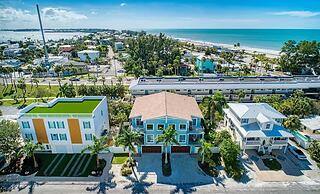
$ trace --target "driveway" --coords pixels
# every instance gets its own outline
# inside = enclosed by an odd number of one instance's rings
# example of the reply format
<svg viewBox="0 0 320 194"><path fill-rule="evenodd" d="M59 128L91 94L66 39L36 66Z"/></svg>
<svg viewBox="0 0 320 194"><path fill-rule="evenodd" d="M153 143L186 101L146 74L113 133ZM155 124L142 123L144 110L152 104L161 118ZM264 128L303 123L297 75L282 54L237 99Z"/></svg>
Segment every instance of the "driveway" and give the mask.
<svg viewBox="0 0 320 194"><path fill-rule="evenodd" d="M197 163L197 159L188 154L171 154L171 162L172 172L171 176L167 177L162 175L161 159L161 154L144 154L140 157L136 157L137 163L137 170L139 174L148 174L148 176L155 176L156 183L169 184L198 184L196 185L205 184L209 184L214 183L214 178L208 176L202 172L199 168Z"/></svg>
<svg viewBox="0 0 320 194"><path fill-rule="evenodd" d="M264 181L276 182L279 181L286 181L290 182L295 181L305 181L309 179L306 175L305 177L305 172L309 171L313 171L310 167L310 165L313 165L308 161L301 161L296 158L288 151L285 153L283 153L283 150L273 151L273 152L276 156L277 161L281 164L282 168L281 170L277 171L269 170L264 164L261 159L254 150L247 150L246 152L248 155L248 160L250 161L255 165L250 166L254 168L251 170L255 172L258 179Z"/></svg>

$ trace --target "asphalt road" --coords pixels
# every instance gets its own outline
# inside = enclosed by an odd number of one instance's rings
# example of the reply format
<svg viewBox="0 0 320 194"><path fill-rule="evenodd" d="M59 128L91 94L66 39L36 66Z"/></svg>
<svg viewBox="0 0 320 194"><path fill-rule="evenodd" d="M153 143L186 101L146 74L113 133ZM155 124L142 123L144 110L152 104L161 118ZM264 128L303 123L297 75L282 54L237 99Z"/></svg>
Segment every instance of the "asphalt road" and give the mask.
<svg viewBox="0 0 320 194"><path fill-rule="evenodd" d="M213 185L198 186L188 185L161 185L143 184L115 185L111 184L101 183L86 183L78 184L63 182L65 183L56 183L52 182L48 183L38 183L30 182L28 183L17 184L1 183L0 185L4 188L8 189L8 193L43 193L47 194L74 193L80 194L81 193L115 193L119 194L138 193L171 193L169 194L178 193L235 193L239 194L243 193L250 194L260 194L271 193L275 194L279 193L284 194L319 194L320 190L319 186L315 186L305 185L298 183L268 183L268 186L258 186L250 187L242 186L226 188L222 187L217 187Z"/></svg>

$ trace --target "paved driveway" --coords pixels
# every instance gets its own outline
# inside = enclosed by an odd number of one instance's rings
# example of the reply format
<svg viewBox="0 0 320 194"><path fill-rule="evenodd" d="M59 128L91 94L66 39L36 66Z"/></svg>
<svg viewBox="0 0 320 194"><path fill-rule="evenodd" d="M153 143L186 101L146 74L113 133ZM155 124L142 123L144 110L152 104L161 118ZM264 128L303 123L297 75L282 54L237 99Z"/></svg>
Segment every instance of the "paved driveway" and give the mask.
<svg viewBox="0 0 320 194"><path fill-rule="evenodd" d="M161 159L161 154L144 154L140 157L136 158L137 162L137 169L138 173L148 173L148 176L155 176L157 183L170 184L186 184L190 183L195 184L207 184L214 183L214 178L206 175L198 168L197 159L194 157L192 157L188 154L172 154L171 157L172 172L171 176L167 177L162 175Z"/></svg>

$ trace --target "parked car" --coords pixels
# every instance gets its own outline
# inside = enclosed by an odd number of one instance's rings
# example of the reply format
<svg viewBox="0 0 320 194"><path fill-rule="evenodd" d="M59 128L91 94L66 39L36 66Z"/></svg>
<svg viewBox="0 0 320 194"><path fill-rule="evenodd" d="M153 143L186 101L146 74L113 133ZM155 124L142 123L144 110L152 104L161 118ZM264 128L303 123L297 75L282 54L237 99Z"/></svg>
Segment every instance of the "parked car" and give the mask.
<svg viewBox="0 0 320 194"><path fill-rule="evenodd" d="M299 149L294 146L290 145L288 148L291 153L297 158L300 160L307 160L307 158L303 152Z"/></svg>
<svg viewBox="0 0 320 194"><path fill-rule="evenodd" d="M70 78L69 81L80 81L80 78L72 77L74 78Z"/></svg>
<svg viewBox="0 0 320 194"><path fill-rule="evenodd" d="M121 69L120 69L116 72L121 73L125 73L125 70Z"/></svg>

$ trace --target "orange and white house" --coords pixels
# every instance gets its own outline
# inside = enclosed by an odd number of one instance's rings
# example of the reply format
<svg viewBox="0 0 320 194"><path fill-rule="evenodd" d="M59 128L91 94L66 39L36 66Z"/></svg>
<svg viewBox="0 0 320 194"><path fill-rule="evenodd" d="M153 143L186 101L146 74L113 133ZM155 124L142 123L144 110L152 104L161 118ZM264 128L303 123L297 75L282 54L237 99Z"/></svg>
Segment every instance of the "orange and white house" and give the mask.
<svg viewBox="0 0 320 194"><path fill-rule="evenodd" d="M34 103L24 108L19 112L18 123L21 129L22 137L44 145L46 151L50 151L53 153L80 153L85 146L92 143L93 136L99 137L105 134L109 129L109 120L108 115L107 100L105 96L84 96L86 97L74 98L57 98L47 103Z"/></svg>

